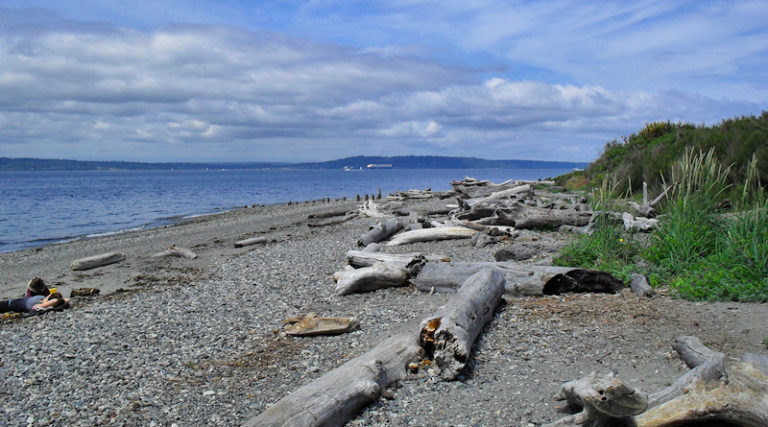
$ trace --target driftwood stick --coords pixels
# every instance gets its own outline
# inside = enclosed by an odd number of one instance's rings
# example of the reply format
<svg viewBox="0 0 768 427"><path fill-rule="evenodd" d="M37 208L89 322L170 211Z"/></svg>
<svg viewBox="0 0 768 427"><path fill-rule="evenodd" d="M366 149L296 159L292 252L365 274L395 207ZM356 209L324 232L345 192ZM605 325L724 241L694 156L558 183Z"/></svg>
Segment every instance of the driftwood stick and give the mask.
<svg viewBox="0 0 768 427"><path fill-rule="evenodd" d="M182 257L190 259L197 259L197 254L190 250L182 247L178 247L174 245L171 245L168 250L162 251L154 254L151 256L156 258L163 257Z"/></svg>
<svg viewBox="0 0 768 427"><path fill-rule="evenodd" d="M443 379L451 380L457 377L469 359L474 342L486 323L491 319L503 293L504 287L504 277L501 272L490 269L486 269L471 276L445 306L440 307L435 314L422 321L419 341L428 356L434 360L435 369Z"/></svg>
<svg viewBox="0 0 768 427"><path fill-rule="evenodd" d="M115 252L111 252L75 260L71 264L71 269L74 271L83 271L120 262L126 259L126 254Z"/></svg>
<svg viewBox="0 0 768 427"><path fill-rule="evenodd" d="M383 221L361 236L357 242L359 246L364 247L372 243L377 243L387 239L395 233L403 229L403 223L395 218L391 218Z"/></svg>
<svg viewBox="0 0 768 427"><path fill-rule="evenodd" d="M387 246L396 246L410 243L441 240L460 239L469 238L478 231L464 227L446 226L440 227L412 230L400 233L394 236L387 244Z"/></svg>
<svg viewBox="0 0 768 427"><path fill-rule="evenodd" d="M408 364L419 360L423 352L417 341L415 334L404 334L387 339L370 351L348 362L286 396L259 415L246 422L245 427L267 426L342 426L361 409L378 399L382 392L394 382L405 378Z"/></svg>
<svg viewBox="0 0 768 427"><path fill-rule="evenodd" d="M260 244L268 243L269 241L267 238L262 236L263 237L248 238L250 239L241 240L234 243L234 248L239 248L253 245Z"/></svg>

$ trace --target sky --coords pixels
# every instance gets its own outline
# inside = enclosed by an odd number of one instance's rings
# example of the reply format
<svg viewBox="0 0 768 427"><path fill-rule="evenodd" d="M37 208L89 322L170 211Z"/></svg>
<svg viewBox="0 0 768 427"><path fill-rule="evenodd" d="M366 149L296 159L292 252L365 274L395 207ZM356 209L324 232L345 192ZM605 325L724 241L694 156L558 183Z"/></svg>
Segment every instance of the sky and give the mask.
<svg viewBox="0 0 768 427"><path fill-rule="evenodd" d="M1 0L0 5L0 156L95 160L223 162L322 161L357 155L437 155L508 159L592 161L609 141L638 132L646 123L659 120L705 124L768 110L768 1L603 1L391 0L386 2L320 0L298 1L155 0L148 2L117 0Z"/></svg>

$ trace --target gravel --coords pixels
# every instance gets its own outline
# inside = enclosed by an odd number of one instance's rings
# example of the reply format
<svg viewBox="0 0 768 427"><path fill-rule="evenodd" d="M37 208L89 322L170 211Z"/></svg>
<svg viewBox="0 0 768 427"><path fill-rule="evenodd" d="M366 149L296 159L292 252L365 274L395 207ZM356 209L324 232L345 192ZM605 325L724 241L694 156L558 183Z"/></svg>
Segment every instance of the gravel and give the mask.
<svg viewBox="0 0 768 427"><path fill-rule="evenodd" d="M448 295L420 293L409 286L341 297L334 295L331 274L344 266L345 253L374 221L366 217L318 228L305 227L304 210L283 216L278 208L263 215L259 229L280 241L237 251L209 252L200 261L162 260L151 268L161 277L151 281L145 268L132 291L76 300L69 311L0 321L0 373L0 425L240 425L292 391L372 348L388 336L417 329L419 322L447 301ZM616 295L574 295L506 299L478 341L470 365L459 381L442 382L423 371L413 374L351 421L349 425L480 426L534 425L558 419L552 398L561 383L597 371L619 371L619 377L645 391L659 390L686 371L683 364L671 351L672 340L679 335L696 335L713 348L736 357L747 351L767 353L763 341L768 335L766 304L694 303L673 300L663 294L646 300L625 291ZM310 312L331 316L356 316L361 326L356 332L330 337L292 338L282 333L282 319ZM457 261L492 261L494 252L511 242L476 249L466 240L416 244L383 249L392 252L420 252L445 254ZM566 236L555 233L540 237L544 240L562 241ZM441 205L444 201L428 200L424 206ZM230 242L209 242L209 246L227 246Z"/></svg>

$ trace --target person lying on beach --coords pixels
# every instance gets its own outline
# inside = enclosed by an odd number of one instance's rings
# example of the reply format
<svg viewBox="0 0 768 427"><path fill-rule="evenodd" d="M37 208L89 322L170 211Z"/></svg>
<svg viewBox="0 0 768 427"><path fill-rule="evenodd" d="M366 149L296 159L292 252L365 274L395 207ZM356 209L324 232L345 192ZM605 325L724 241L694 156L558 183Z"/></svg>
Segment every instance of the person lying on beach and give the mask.
<svg viewBox="0 0 768 427"><path fill-rule="evenodd" d="M47 296L39 295L0 302L0 313L14 312L21 313L38 313L61 308L66 308L69 303L69 298L64 298L60 292L55 292Z"/></svg>
<svg viewBox="0 0 768 427"><path fill-rule="evenodd" d="M26 292L25 296L26 298L34 296L47 296L51 293L48 287L42 279L38 277L34 277L29 283Z"/></svg>

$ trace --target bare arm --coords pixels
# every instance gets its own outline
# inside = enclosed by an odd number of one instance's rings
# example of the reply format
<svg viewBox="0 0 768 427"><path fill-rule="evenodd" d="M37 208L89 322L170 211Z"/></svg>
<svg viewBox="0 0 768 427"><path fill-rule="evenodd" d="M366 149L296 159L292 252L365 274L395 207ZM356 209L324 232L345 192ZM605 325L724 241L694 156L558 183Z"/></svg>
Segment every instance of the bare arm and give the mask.
<svg viewBox="0 0 768 427"><path fill-rule="evenodd" d="M59 300L57 298L49 299L49 297L46 297L41 303L33 305L32 309L42 309L55 306L59 304ZM69 298L63 298L63 304L65 304L69 302Z"/></svg>

